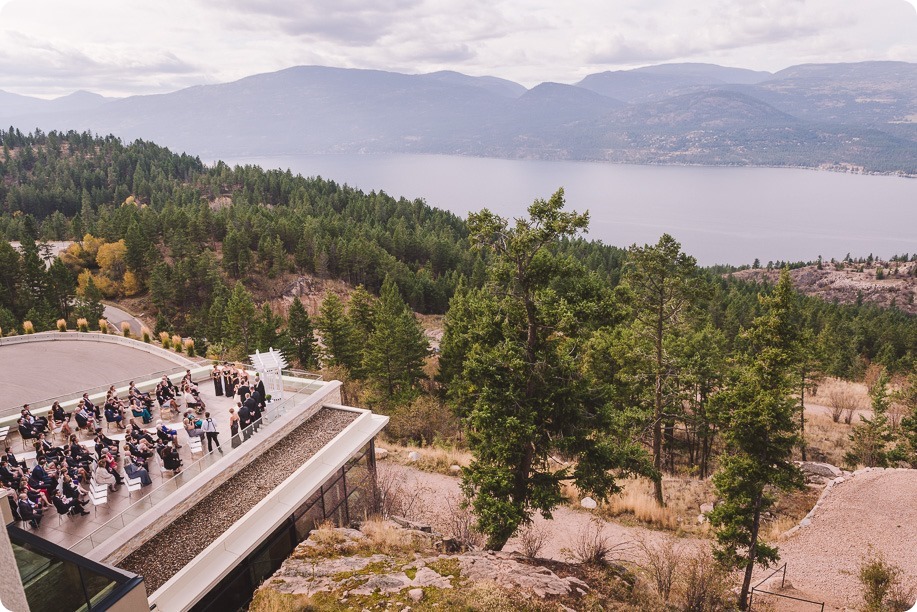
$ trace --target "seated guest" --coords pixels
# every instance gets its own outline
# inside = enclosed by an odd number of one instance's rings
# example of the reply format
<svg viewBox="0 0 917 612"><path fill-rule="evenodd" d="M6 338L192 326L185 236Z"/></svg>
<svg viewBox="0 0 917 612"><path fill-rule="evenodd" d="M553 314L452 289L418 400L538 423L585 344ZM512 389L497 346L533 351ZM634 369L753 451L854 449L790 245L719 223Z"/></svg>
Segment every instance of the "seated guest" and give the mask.
<svg viewBox="0 0 917 612"><path fill-rule="evenodd" d="M58 401L55 401L52 406L51 413L52 422L54 423L55 427L60 428L62 433L69 438L72 432L69 425L72 415L64 410L60 405Z"/></svg>
<svg viewBox="0 0 917 612"><path fill-rule="evenodd" d="M41 449L41 454L47 457L64 457L64 448L55 446L49 441L44 433L38 435L36 443L36 450Z"/></svg>
<svg viewBox="0 0 917 612"><path fill-rule="evenodd" d="M13 467L19 467L25 469L26 465L25 461L18 461L8 445L4 449L4 457L9 463Z"/></svg>
<svg viewBox="0 0 917 612"><path fill-rule="evenodd" d="M36 417L31 414L29 404L24 404L21 413L21 417L25 419L31 428L39 432L43 432L48 430L48 419L45 417Z"/></svg>
<svg viewBox="0 0 917 612"><path fill-rule="evenodd" d="M108 402L105 407L105 418L108 423L116 423L118 427L123 429L125 427L122 423L124 417L123 410L113 402Z"/></svg>
<svg viewBox="0 0 917 612"><path fill-rule="evenodd" d="M11 466L8 460L5 457L0 460L0 483L4 484L5 486L12 487L19 483L24 475L21 468Z"/></svg>
<svg viewBox="0 0 917 612"><path fill-rule="evenodd" d="M107 453L115 456L119 456L119 447L117 442L99 433L95 438L95 449L98 457L100 458Z"/></svg>
<svg viewBox="0 0 917 612"><path fill-rule="evenodd" d="M84 404L81 403L79 409L74 414L77 424L80 429L86 429L90 431L94 430L96 427L96 420L94 410L89 408Z"/></svg>
<svg viewBox="0 0 917 612"><path fill-rule="evenodd" d="M77 480L76 482L69 474L63 476L62 483L62 490L65 496L76 499L80 499L88 496L88 491L84 490L79 484Z"/></svg>
<svg viewBox="0 0 917 612"><path fill-rule="evenodd" d="M143 424L149 424L152 420L152 416L148 407L143 404L138 398L133 398L131 406L131 410L133 417L142 419Z"/></svg>
<svg viewBox="0 0 917 612"><path fill-rule="evenodd" d="M161 455L161 459L163 463L163 467L167 470L173 471L174 475L180 473L180 468L182 463L177 449L173 445L169 444L164 446L160 451Z"/></svg>
<svg viewBox="0 0 917 612"><path fill-rule="evenodd" d="M186 406L194 409L199 413L203 411L206 406L199 396L194 394L189 386L185 384L182 398Z"/></svg>
<svg viewBox="0 0 917 612"><path fill-rule="evenodd" d="M42 486L49 488L56 488L57 483L46 468L46 462L44 458L39 458L30 472L30 480L34 479L34 481Z"/></svg>
<svg viewBox="0 0 917 612"><path fill-rule="evenodd" d="M28 521L33 528L38 528L42 518L42 510L40 506L28 499L26 494L22 493L19 498L18 509L21 520Z"/></svg>
<svg viewBox="0 0 917 612"><path fill-rule="evenodd" d="M141 482L141 486L145 486L153 484L148 472L147 464L139 458L132 455L128 450L125 457L125 472L131 479L139 478Z"/></svg>
<svg viewBox="0 0 917 612"><path fill-rule="evenodd" d="M157 422L157 434L159 438L164 444L168 444L174 440L177 440L177 431L168 427L161 420Z"/></svg>
<svg viewBox="0 0 917 612"><path fill-rule="evenodd" d="M189 438L196 437L200 438L203 443L205 437L205 433L201 428L202 422L198 419L196 417L192 411L187 411L184 416L183 423L185 429L189 437Z"/></svg>
<svg viewBox="0 0 917 612"><path fill-rule="evenodd" d="M80 402L80 407L88 413L92 415L95 420L101 420L101 410L95 405L91 401L88 396L88 393L84 393Z"/></svg>
<svg viewBox="0 0 917 612"><path fill-rule="evenodd" d="M129 420L129 431L127 432L127 436L136 441L144 440L150 444L148 445L155 445L155 440L148 432L137 425L133 418Z"/></svg>
<svg viewBox="0 0 917 612"><path fill-rule="evenodd" d="M106 486L112 491L116 491L118 486L120 485L121 477L115 473L113 473L100 461L93 475L96 483Z"/></svg>
<svg viewBox="0 0 917 612"><path fill-rule="evenodd" d="M18 421L18 431L20 436L23 440L36 439L40 432L31 425L25 418L21 417Z"/></svg>
<svg viewBox="0 0 917 612"><path fill-rule="evenodd" d="M84 510L83 505L78 499L69 497L59 490L52 499L52 500L58 514L88 515L89 513Z"/></svg>

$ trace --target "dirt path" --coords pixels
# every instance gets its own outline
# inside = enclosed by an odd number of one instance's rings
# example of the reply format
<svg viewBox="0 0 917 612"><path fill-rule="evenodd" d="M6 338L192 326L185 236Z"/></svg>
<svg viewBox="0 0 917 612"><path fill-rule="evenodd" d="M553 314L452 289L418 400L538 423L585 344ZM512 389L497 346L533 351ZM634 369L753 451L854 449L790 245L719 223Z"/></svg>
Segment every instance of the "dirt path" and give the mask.
<svg viewBox="0 0 917 612"><path fill-rule="evenodd" d="M457 514L450 508L457 508L461 495L458 478L419 470L390 462L383 461L379 463L380 481L393 477L400 479L404 494L413 496L408 518L431 525L435 530L448 535L455 532L455 526L449 518ZM591 526L594 516L591 511L563 506L555 510L552 519L548 520L535 516L535 528L546 531L546 541L538 556L549 559L562 561L569 560L565 549L571 548L578 537ZM619 523L601 520L602 534L616 547L612 556L619 560L638 561L641 556L638 540L650 544L660 543L667 537L667 533L636 526L626 526ZM519 541L514 537L503 550L520 551ZM683 542L686 546L700 545L701 540L684 537Z"/></svg>

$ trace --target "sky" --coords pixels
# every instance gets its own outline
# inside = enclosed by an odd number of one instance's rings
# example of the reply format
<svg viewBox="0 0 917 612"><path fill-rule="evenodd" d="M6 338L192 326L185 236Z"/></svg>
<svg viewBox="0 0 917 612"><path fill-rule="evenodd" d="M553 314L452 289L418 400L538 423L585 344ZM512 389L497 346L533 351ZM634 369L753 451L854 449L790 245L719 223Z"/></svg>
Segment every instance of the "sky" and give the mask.
<svg viewBox="0 0 917 612"><path fill-rule="evenodd" d="M530 87L546 80L573 84L588 74L669 62L705 62L771 71L802 63L878 60L917 61L917 0L529 0L160 0L153 2L115 0L0 0L0 91L53 98L83 89L110 96L163 93L194 85L218 83L298 65L320 65L420 73L445 70L507 78Z"/></svg>

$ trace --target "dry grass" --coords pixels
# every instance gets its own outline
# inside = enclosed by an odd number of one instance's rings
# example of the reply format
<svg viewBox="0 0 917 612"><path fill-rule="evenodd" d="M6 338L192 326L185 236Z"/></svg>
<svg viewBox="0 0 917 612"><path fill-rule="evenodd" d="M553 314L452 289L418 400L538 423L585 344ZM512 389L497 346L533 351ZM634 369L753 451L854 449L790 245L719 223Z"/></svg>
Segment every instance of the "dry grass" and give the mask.
<svg viewBox="0 0 917 612"><path fill-rule="evenodd" d="M308 539L309 545L300 545L291 557L312 559L319 558L331 558L341 556L367 556L375 554L383 554L396 557L411 556L416 552L426 551L431 548L430 539L422 536L414 531L403 529L393 523L375 517L363 523L360 530L367 537L357 540L349 539L336 530L332 523L326 522L311 532Z"/></svg>
<svg viewBox="0 0 917 612"><path fill-rule="evenodd" d="M856 420L855 416L859 411L868 410L870 403L867 384L829 377L820 383L815 393L809 396L807 403L815 404L825 407L825 413L831 417L833 412L838 415L838 420L851 422L847 419Z"/></svg>
<svg viewBox="0 0 917 612"><path fill-rule="evenodd" d="M813 414L807 417L806 430L807 447L814 449L824 457L807 457L811 460L823 460L834 465L842 465L844 461L844 455L850 443L849 436L853 426L840 422L834 422L831 416L824 414Z"/></svg>
<svg viewBox="0 0 917 612"><path fill-rule="evenodd" d="M270 588L260 588L255 592L253 600L248 609L252 612L305 612L313 609L308 596L301 594L288 594L282 593Z"/></svg>
<svg viewBox="0 0 917 612"><path fill-rule="evenodd" d="M384 448L389 451L388 459L400 464L410 466L428 472L439 473L453 476L458 475L451 471L451 466L456 465L463 467L468 466L472 459L471 452L453 447L436 445L430 446L420 446L404 445L385 439L384 434L377 443L377 448ZM419 457L415 462L408 458L411 452L416 452Z"/></svg>
<svg viewBox="0 0 917 612"><path fill-rule="evenodd" d="M643 478L627 480L623 484L623 491L599 507L600 515L609 518L630 518L649 527L679 532L706 534L709 526L697 522L701 504L714 500L713 483L709 480L690 479L667 477L663 480L663 489L666 502L666 507L659 507L655 501L652 481Z"/></svg>

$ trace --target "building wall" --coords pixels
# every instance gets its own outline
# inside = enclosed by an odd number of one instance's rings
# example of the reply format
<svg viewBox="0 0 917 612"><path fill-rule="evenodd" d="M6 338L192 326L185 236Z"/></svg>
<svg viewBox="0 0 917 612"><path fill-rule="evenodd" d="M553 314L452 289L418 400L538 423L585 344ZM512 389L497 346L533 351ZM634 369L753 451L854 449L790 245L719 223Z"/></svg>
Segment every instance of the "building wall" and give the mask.
<svg viewBox="0 0 917 612"><path fill-rule="evenodd" d="M0 512L3 527L0 532L0 601L4 607L12 612L29 612L29 608L21 581L19 571L8 534L5 527L14 520L5 491L0 496Z"/></svg>

